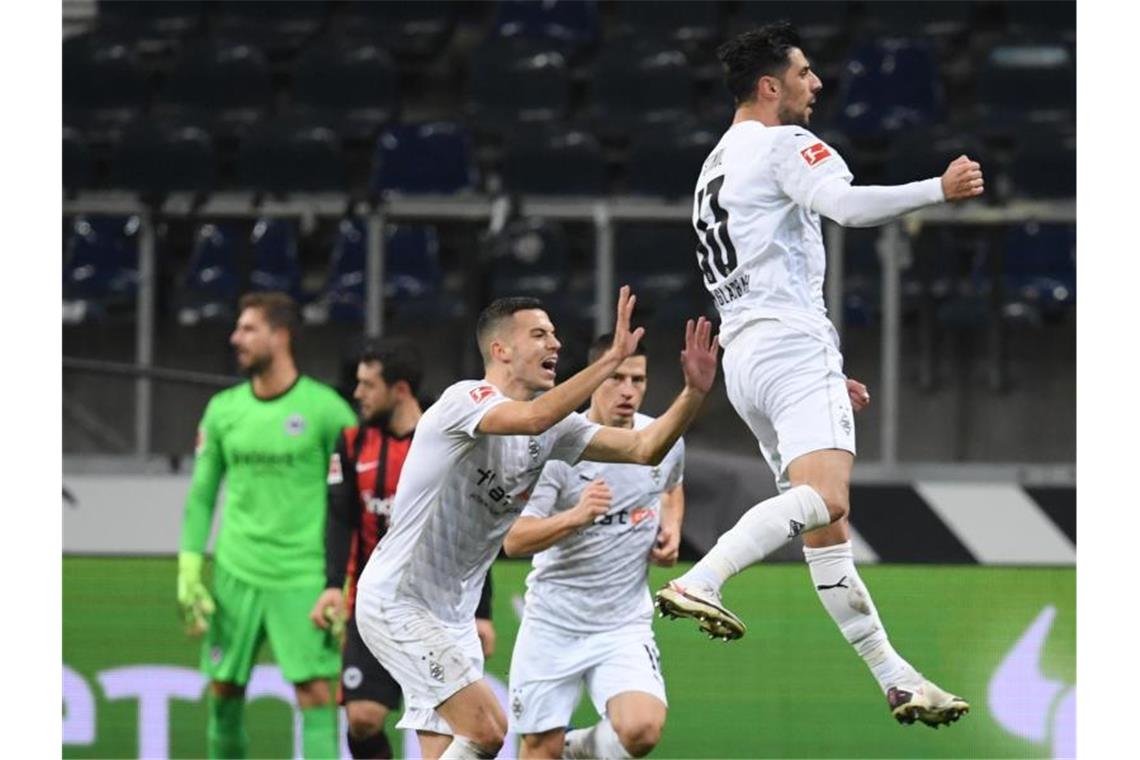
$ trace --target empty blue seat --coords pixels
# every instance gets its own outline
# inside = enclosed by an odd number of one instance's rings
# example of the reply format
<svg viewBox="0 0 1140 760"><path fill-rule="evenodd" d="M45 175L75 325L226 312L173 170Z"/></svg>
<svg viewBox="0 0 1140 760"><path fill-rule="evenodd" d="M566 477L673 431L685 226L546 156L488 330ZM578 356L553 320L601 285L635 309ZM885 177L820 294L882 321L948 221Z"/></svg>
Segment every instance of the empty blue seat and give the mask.
<svg viewBox="0 0 1140 760"><path fill-rule="evenodd" d="M214 181L215 155L212 139L206 130L191 124L163 124L144 122L134 125L126 131L114 150L111 166L110 183L112 187L132 190L147 196L161 195L174 191L206 192L212 189Z"/></svg>
<svg viewBox="0 0 1140 760"><path fill-rule="evenodd" d="M592 0L545 0L538 2L531 0L498 0L494 25L499 36L519 36L544 38L572 45L588 44L598 37L598 13L596 3Z"/></svg>
<svg viewBox="0 0 1140 760"><path fill-rule="evenodd" d="M63 271L64 322L73 324L103 317L118 309L133 308L138 286L138 251L137 234L139 223L138 217L91 217L79 216L74 219L65 247Z"/></svg>
<svg viewBox="0 0 1140 760"><path fill-rule="evenodd" d="M845 66L842 77L836 122L839 128L850 134L863 135L890 132L939 122L943 116L943 96L936 61L928 43L922 40L886 39L856 49Z"/></svg>
<svg viewBox="0 0 1140 760"><path fill-rule="evenodd" d="M700 283L696 255L697 239L691 225L680 223L657 223L633 222L618 224L615 229L614 257L616 282L629 285L638 296L638 309L657 321L668 321L685 315L692 316L697 313L695 298Z"/></svg>
<svg viewBox="0 0 1140 760"><path fill-rule="evenodd" d="M502 167L503 188L512 193L550 195L598 195L607 193L607 171L604 157L599 143L591 134L573 129L536 130L532 128L508 144Z"/></svg>
<svg viewBox="0 0 1140 760"><path fill-rule="evenodd" d="M377 140L372 172L371 189L378 193L393 191L412 194L436 193L450 194L472 189L475 183L475 174L471 159L469 140L465 131L454 123L437 122L425 124L392 126L385 130Z"/></svg>
<svg viewBox="0 0 1140 760"><path fill-rule="evenodd" d="M256 291L279 291L287 293L299 302L301 298L300 285L301 278L298 237L294 220L262 218L256 222L249 240L253 251L253 262L250 278L250 289Z"/></svg>
<svg viewBox="0 0 1140 760"><path fill-rule="evenodd" d="M366 299L367 224L359 218L350 217L340 221L333 248L328 277L320 300L328 318L337 323L358 324L364 320Z"/></svg>
<svg viewBox="0 0 1140 760"><path fill-rule="evenodd" d="M693 73L685 53L679 48L645 42L632 45L610 45L598 57L592 75L595 128L606 135L627 134L639 128L657 128L663 124L672 124L691 116L695 105L695 97Z"/></svg>
<svg viewBox="0 0 1140 760"><path fill-rule="evenodd" d="M1010 192L1016 197L1050 199L1076 198L1077 187L1076 136L1064 130L1057 131L1048 130L1040 132L1022 132L1014 148L1014 154L1009 166Z"/></svg>
<svg viewBox="0 0 1140 760"><path fill-rule="evenodd" d="M493 40L476 51L471 64L471 100L467 112L481 129L499 132L508 130L520 122L544 122L562 118L567 112L570 85L565 55L551 46L538 44L525 40Z"/></svg>
<svg viewBox="0 0 1140 760"><path fill-rule="evenodd" d="M378 129L393 120L398 112L398 101L395 68L387 51L373 42L349 37L339 37L312 47L304 53L298 63L293 94L295 109L313 119L332 126L348 139L355 141L370 141L375 139Z"/></svg>
<svg viewBox="0 0 1140 760"><path fill-rule="evenodd" d="M156 106L162 114L182 115L188 113L196 117L227 123L247 124L258 120L272 105L273 92L271 73L263 52L249 43L220 40L206 40L191 47L177 59L165 85L158 94Z"/></svg>
<svg viewBox="0 0 1140 760"><path fill-rule="evenodd" d="M273 122L264 125L251 133L243 143L238 153L236 182L239 187L276 194L295 192L343 192L346 188L344 160L337 136L331 129L318 124L293 124L286 122Z"/></svg>
<svg viewBox="0 0 1140 760"><path fill-rule="evenodd" d="M1068 47L1058 43L1023 43L1000 45L990 51L978 76L980 109L983 119L990 124L1014 128L1027 122L1052 122L1073 123L1076 105L1075 61Z"/></svg>
<svg viewBox="0 0 1140 760"><path fill-rule="evenodd" d="M189 325L207 321L230 321L234 318L239 291L238 260L237 249L241 234L234 223L204 223L195 230L193 247L186 271L181 279L178 297L178 322Z"/></svg>
<svg viewBox="0 0 1140 760"><path fill-rule="evenodd" d="M1074 225L1030 223L1012 226L1006 234L1003 260L1006 301L1026 303L1046 313L1055 313L1076 303L1076 229Z"/></svg>
<svg viewBox="0 0 1140 760"><path fill-rule="evenodd" d="M651 131L638 135L630 154L627 172L627 186L630 192L636 194L670 198L686 198L692 195L697 177L704 161L720 139L720 133L711 129L699 127L688 127L671 133Z"/></svg>

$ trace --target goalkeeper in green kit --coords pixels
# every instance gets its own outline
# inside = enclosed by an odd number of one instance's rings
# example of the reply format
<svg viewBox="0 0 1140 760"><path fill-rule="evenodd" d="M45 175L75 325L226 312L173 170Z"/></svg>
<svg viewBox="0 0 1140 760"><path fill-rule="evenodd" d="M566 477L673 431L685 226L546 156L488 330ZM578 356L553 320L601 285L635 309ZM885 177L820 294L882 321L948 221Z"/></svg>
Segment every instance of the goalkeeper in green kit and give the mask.
<svg viewBox="0 0 1140 760"><path fill-rule="evenodd" d="M294 684L303 720L304 757L337 757L336 709L328 679L339 675L339 640L309 620L309 613L325 586L324 547L327 466L341 429L358 423L350 406L331 388L297 372L291 346L299 324L297 305L282 293L252 293L241 298L238 320L230 341L249 381L219 392L210 401L200 422L192 484L186 502L178 565L178 601L190 634L205 634L200 667L210 680L207 741L209 757L245 757L248 743L243 717L244 694L260 645L267 637L284 678ZM218 488L224 478L226 495L216 548L212 589L208 590L202 576L203 554L209 536Z"/></svg>

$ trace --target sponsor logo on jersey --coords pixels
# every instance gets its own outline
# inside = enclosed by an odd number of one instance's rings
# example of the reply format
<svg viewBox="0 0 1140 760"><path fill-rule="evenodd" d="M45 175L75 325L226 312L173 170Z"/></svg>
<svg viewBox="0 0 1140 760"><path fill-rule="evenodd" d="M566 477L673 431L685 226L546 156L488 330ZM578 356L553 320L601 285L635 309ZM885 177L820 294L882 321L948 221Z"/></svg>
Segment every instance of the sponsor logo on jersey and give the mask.
<svg viewBox="0 0 1140 760"><path fill-rule="evenodd" d="M813 167L830 157L832 155L828 147L824 143L820 142L800 151L801 155L809 166Z"/></svg>
<svg viewBox="0 0 1140 760"><path fill-rule="evenodd" d="M293 414L288 417L285 422L285 431L288 435L296 437L300 435L304 432L306 425L304 418L299 414Z"/></svg>
<svg viewBox="0 0 1140 760"><path fill-rule="evenodd" d="M205 448L206 444L206 433L204 428L199 427L197 431L194 451L196 456L201 455Z"/></svg>
<svg viewBox="0 0 1140 760"><path fill-rule="evenodd" d="M346 668L343 674L343 684L348 689L356 689L363 683L363 674L360 668L355 666L351 666Z"/></svg>
<svg viewBox="0 0 1140 760"><path fill-rule="evenodd" d="M650 519L653 515L653 510L649 507L636 507L630 514L630 522L635 526L647 519Z"/></svg>
<svg viewBox="0 0 1140 760"><path fill-rule="evenodd" d="M327 478L327 484L332 485L342 484L343 480L343 472L342 465L339 453L335 452L331 455Z"/></svg>
<svg viewBox="0 0 1140 760"><path fill-rule="evenodd" d="M489 385L480 385L470 390L469 395L476 404L479 404L491 396L495 394L495 389Z"/></svg>

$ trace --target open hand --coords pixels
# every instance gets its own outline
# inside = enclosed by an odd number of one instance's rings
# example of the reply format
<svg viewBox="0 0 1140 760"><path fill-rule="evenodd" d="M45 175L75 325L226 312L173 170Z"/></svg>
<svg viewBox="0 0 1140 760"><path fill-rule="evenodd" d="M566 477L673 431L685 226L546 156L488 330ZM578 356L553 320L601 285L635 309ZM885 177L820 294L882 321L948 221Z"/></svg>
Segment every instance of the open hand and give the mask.
<svg viewBox="0 0 1140 760"><path fill-rule="evenodd" d="M717 358L719 348L718 337L712 335L712 324L703 315L695 323L691 320L686 321L685 346L681 353L681 360L686 386L705 394L709 392L715 379Z"/></svg>
<svg viewBox="0 0 1140 760"><path fill-rule="evenodd" d="M629 285L620 287L617 308L617 312L611 349L617 356L620 361L632 355L645 331L643 327L639 327L631 332L630 327L633 310L636 302L636 296L631 293Z"/></svg>

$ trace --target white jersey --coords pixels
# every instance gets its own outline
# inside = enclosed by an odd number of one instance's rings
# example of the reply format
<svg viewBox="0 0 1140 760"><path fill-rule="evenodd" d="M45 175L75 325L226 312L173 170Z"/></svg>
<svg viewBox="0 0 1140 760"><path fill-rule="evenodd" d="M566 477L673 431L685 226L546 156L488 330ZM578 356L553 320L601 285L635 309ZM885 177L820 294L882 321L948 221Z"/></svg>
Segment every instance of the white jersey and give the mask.
<svg viewBox="0 0 1140 760"><path fill-rule="evenodd" d="M487 571L499 551L503 535L523 508L548 458L576 462L599 426L573 413L540 435L481 435L476 429L487 411L509 399L487 381L462 381L450 386L421 418L404 464L391 511L391 526L369 560L359 582L360 603L368 603L368 597L418 604L446 623L457 624L472 622Z"/></svg>
<svg viewBox="0 0 1140 760"><path fill-rule="evenodd" d="M573 466L560 462L548 462L522 514L542 518L573 508L590 482L601 477L609 486L613 499L610 510L588 526L534 556L532 570L526 580L525 619L581 635L626 627L639 621L649 625L654 611L647 584L649 556L659 529L662 494L681 482L684 462L684 440L679 438L659 465L582 462ZM637 413L633 427L639 430L652 422L653 418Z"/></svg>
<svg viewBox="0 0 1140 760"><path fill-rule="evenodd" d="M805 128L797 126L767 127L756 121L744 121L731 126L705 161L696 186L692 221L698 237L698 265L721 316L720 343L727 346L747 324L762 319L776 319L799 331L837 345L837 337L827 317L823 294L826 261L819 215L809 209L817 189L832 181L851 181L853 177L839 153Z"/></svg>

